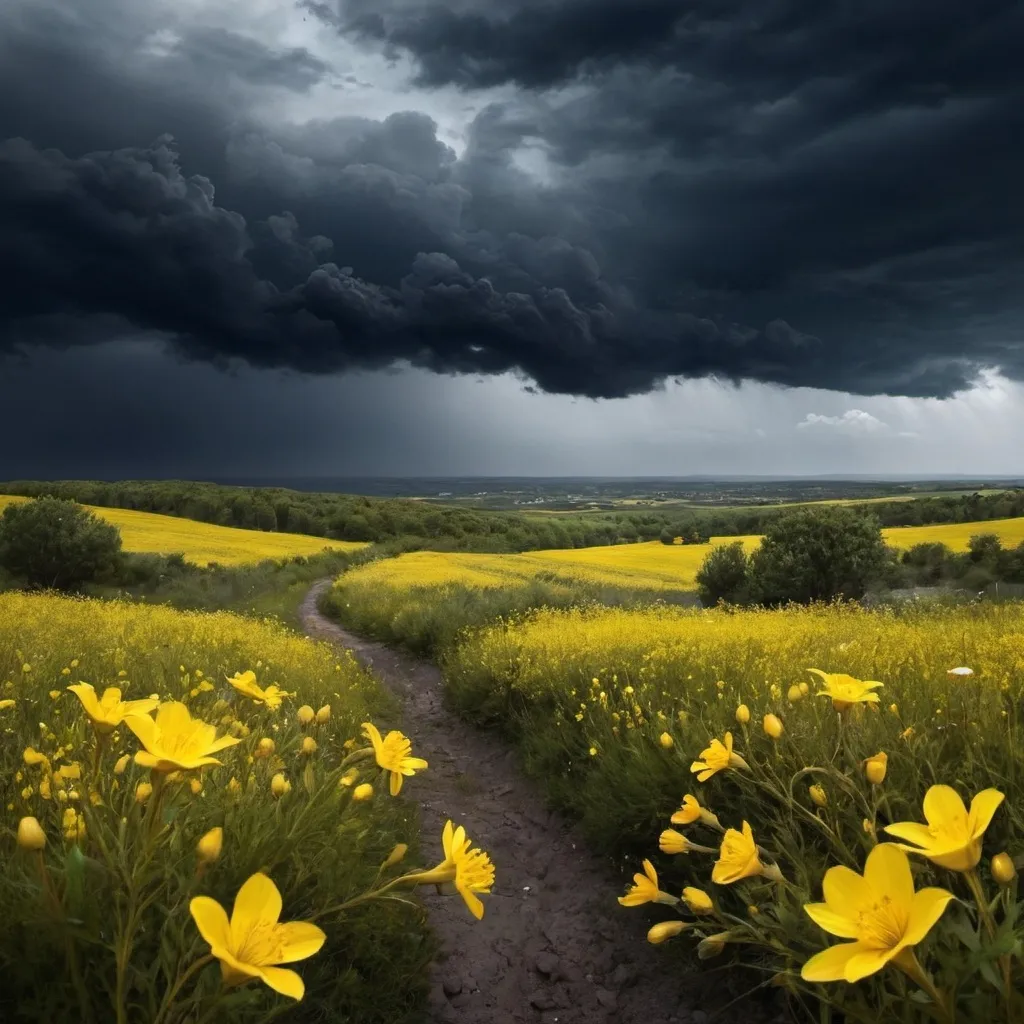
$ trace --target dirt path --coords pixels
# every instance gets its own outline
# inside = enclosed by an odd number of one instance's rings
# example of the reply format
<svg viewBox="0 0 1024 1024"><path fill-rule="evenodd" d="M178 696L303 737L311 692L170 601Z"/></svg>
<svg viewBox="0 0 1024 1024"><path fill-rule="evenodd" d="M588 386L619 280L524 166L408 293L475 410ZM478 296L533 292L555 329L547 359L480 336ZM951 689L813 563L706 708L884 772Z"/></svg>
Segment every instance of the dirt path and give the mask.
<svg viewBox="0 0 1024 1024"><path fill-rule="evenodd" d="M460 720L442 705L442 677L436 666L405 656L383 645L354 636L320 614L316 601L330 581L314 585L299 611L305 632L348 648L404 701L402 728L414 739L414 752L429 760L429 770L406 783L422 806L424 852L437 848L443 821L451 816L492 857L498 875L495 890L485 901L484 921L476 922L459 902L431 894L426 897L431 923L443 943L430 997L431 1020L443 1024L707 1024L711 1002L722 1004L723 975L690 978L681 974L678 959L644 941L651 914L619 907L615 900L617 882L558 815L549 812L537 792L518 772L513 751L498 739ZM730 1024L767 1019L741 1006L723 1019Z"/></svg>

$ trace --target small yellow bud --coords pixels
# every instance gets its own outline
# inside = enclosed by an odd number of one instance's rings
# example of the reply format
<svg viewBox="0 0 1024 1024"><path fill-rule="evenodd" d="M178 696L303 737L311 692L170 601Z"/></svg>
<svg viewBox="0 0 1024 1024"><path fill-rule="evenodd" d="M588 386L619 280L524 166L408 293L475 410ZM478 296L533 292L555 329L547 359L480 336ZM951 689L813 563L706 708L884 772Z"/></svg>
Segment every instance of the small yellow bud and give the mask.
<svg viewBox="0 0 1024 1024"><path fill-rule="evenodd" d="M899 711L898 705L895 702L889 705L889 710L892 714L897 715Z"/></svg>
<svg viewBox="0 0 1024 1024"><path fill-rule="evenodd" d="M659 944L667 940L680 934L687 926L685 922L679 921L667 921L656 924L649 929L647 936L648 941L653 944Z"/></svg>
<svg viewBox="0 0 1024 1024"><path fill-rule="evenodd" d="M326 704L316 711L316 720L318 724L325 724L331 719L331 708L330 704Z"/></svg>
<svg viewBox="0 0 1024 1024"><path fill-rule="evenodd" d="M691 845L685 836L676 830L672 829L666 829L661 834L659 838L659 847L662 852L673 855L687 853Z"/></svg>
<svg viewBox="0 0 1024 1024"><path fill-rule="evenodd" d="M4 699L0 701L0 710L5 710L15 706L16 702L14 699Z"/></svg>
<svg viewBox="0 0 1024 1024"><path fill-rule="evenodd" d="M908 742L913 736L915 732L914 728L911 726L903 730L904 731L900 734L900 738Z"/></svg>
<svg viewBox="0 0 1024 1024"><path fill-rule="evenodd" d="M701 940L698 946L698 958L702 960L709 959L718 956L724 951L726 943L730 936L728 932L722 932Z"/></svg>
<svg viewBox="0 0 1024 1024"><path fill-rule="evenodd" d="M367 783L363 783L356 787L353 793L353 799L357 801L366 801L372 798L373 794L373 786Z"/></svg>
<svg viewBox="0 0 1024 1024"><path fill-rule="evenodd" d="M769 713L764 716L763 723L764 732L770 737L777 740L783 734L784 728L783 723L776 715Z"/></svg>
<svg viewBox="0 0 1024 1024"><path fill-rule="evenodd" d="M806 682L800 682L799 685L800 690L803 696L807 696L809 693L809 684Z"/></svg>
<svg viewBox="0 0 1024 1024"><path fill-rule="evenodd" d="M148 800L152 793L153 788L151 783L147 782L140 782L137 786L135 792L135 799L137 803L142 804Z"/></svg>
<svg viewBox="0 0 1024 1024"><path fill-rule="evenodd" d="M354 771L349 771L339 779L339 785L345 787L351 787L356 781L358 777L358 772Z"/></svg>
<svg viewBox="0 0 1024 1024"><path fill-rule="evenodd" d="M737 707L735 714L736 721L743 726L750 721L751 714L747 705L742 704Z"/></svg>
<svg viewBox="0 0 1024 1024"><path fill-rule="evenodd" d="M394 848L382 866L386 868L393 866L401 862L404 858L408 850L407 844L399 843Z"/></svg>
<svg viewBox="0 0 1024 1024"><path fill-rule="evenodd" d="M272 777L271 784L271 790L272 794L275 798L279 798L287 794L291 789L291 784L282 773L278 772Z"/></svg>
<svg viewBox="0 0 1024 1024"><path fill-rule="evenodd" d="M117 761L114 766L113 771L115 775L122 775L125 771L130 761L130 754L123 754Z"/></svg>
<svg viewBox="0 0 1024 1024"><path fill-rule="evenodd" d="M814 784L809 787L809 794L812 801L818 807L823 808L827 806L828 800L826 792L820 784Z"/></svg>
<svg viewBox="0 0 1024 1024"><path fill-rule="evenodd" d="M227 785L227 789L233 796L237 796L242 792L242 788L241 784L237 778L233 776L229 781Z"/></svg>
<svg viewBox="0 0 1024 1024"><path fill-rule="evenodd" d="M799 684L794 684L789 687L787 696L789 703L795 703L802 699L804 695Z"/></svg>
<svg viewBox="0 0 1024 1024"><path fill-rule="evenodd" d="M184 772L180 770L170 772L166 777L166 782L176 784L183 783L185 779Z"/></svg>
<svg viewBox="0 0 1024 1024"><path fill-rule="evenodd" d="M993 879L1001 886L1007 886L1011 884L1017 875L1017 871L1013 861L1007 853L1003 852L993 856L991 862L991 870Z"/></svg>
<svg viewBox="0 0 1024 1024"><path fill-rule="evenodd" d="M673 737L667 732L662 732L659 738L659 743L663 749L671 749L674 745Z"/></svg>
<svg viewBox="0 0 1024 1024"><path fill-rule="evenodd" d="M713 902L709 894L703 890L695 887L685 887L682 892L682 898L689 910L697 916L710 914L714 912Z"/></svg>
<svg viewBox="0 0 1024 1024"><path fill-rule="evenodd" d="M198 858L205 863L211 863L217 860L220 856L223 844L223 827L215 827L203 835L199 840L196 847Z"/></svg>
<svg viewBox="0 0 1024 1024"><path fill-rule="evenodd" d="M297 711L297 717L300 725L304 727L312 723L315 718L315 713L311 706L307 705L302 705Z"/></svg>
<svg viewBox="0 0 1024 1024"><path fill-rule="evenodd" d="M193 778L188 781L192 795L198 795L202 790L202 782L197 778Z"/></svg>
<svg viewBox="0 0 1024 1024"><path fill-rule="evenodd" d="M865 774L869 782L873 785L881 785L886 776L887 770L887 753L881 752L865 760L864 765Z"/></svg>
<svg viewBox="0 0 1024 1024"><path fill-rule="evenodd" d="M20 819L17 832L17 843L20 848L32 851L41 851L46 846L46 837L37 819L33 816L25 816Z"/></svg>
<svg viewBox="0 0 1024 1024"><path fill-rule="evenodd" d="M266 737L259 740L257 745L255 755L256 757L263 758L271 756L275 750L275 744L272 738Z"/></svg>
<svg viewBox="0 0 1024 1024"><path fill-rule="evenodd" d="M877 839L877 833L875 824L871 819L865 818L862 821L862 828L865 833Z"/></svg>
<svg viewBox="0 0 1024 1024"><path fill-rule="evenodd" d="M300 752L302 755L309 756L316 752L317 748L317 742L310 736L305 736L302 741Z"/></svg>

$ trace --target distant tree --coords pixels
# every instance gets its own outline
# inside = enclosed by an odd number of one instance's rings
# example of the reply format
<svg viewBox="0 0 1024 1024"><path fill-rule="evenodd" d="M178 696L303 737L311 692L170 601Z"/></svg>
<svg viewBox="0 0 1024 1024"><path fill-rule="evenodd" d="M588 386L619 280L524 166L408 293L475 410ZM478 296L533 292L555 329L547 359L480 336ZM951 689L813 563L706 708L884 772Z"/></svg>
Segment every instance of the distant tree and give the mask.
<svg viewBox="0 0 1024 1024"><path fill-rule="evenodd" d="M675 531L667 526L660 531L659 538L660 542L665 545L673 545L675 542Z"/></svg>
<svg viewBox="0 0 1024 1024"><path fill-rule="evenodd" d="M862 512L839 506L796 509L781 516L770 524L759 547L750 558L751 595L757 602L772 605L793 601L805 603L842 597L853 599L862 597L868 584L880 576L887 564L887 556L878 521Z"/></svg>
<svg viewBox="0 0 1024 1024"><path fill-rule="evenodd" d="M121 536L116 527L101 520L87 509L70 501L51 497L42 497L35 500L9 505L0 518L0 567L34 587L45 587L63 590L75 590L85 583L111 577L117 572L121 559Z"/></svg>
<svg viewBox="0 0 1024 1024"><path fill-rule="evenodd" d="M715 606L720 600L738 604L746 601L749 594L748 578L749 574L749 560L741 540L725 545L716 546L705 557L696 575L699 599L705 607Z"/></svg>
<svg viewBox="0 0 1024 1024"><path fill-rule="evenodd" d="M994 567L1003 551L999 537L992 533L972 535L967 543L970 561Z"/></svg>

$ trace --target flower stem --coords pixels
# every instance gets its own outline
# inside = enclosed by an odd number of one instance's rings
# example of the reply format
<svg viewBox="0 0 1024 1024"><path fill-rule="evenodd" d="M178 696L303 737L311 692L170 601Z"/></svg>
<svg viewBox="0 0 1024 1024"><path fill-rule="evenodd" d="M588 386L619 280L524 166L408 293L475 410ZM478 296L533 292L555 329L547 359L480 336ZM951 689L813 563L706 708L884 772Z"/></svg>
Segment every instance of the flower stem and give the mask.
<svg viewBox="0 0 1024 1024"><path fill-rule="evenodd" d="M934 1004L942 1020L950 1024L955 1024L955 1012L948 1003L946 998L922 967L912 949L907 947L891 962L901 970L928 995Z"/></svg>
<svg viewBox="0 0 1024 1024"><path fill-rule="evenodd" d="M214 959L211 953L193 962L190 967L180 974L174 984L165 996L152 1024L159 1024L164 1020L167 1013L172 1007L175 998L190 978Z"/></svg>

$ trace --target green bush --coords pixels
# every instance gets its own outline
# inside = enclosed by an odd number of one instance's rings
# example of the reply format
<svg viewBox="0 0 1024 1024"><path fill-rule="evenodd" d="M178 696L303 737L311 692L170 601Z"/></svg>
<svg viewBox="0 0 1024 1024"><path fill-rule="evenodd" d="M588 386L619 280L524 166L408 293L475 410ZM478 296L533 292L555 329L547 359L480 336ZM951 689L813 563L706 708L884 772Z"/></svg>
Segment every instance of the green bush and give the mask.
<svg viewBox="0 0 1024 1024"><path fill-rule="evenodd" d="M0 566L32 587L70 591L80 588L82 584L115 576L121 564L121 537L117 527L104 522L88 510L70 501L49 497L43 497L32 501L8 505L0 519Z"/></svg>
<svg viewBox="0 0 1024 1024"><path fill-rule="evenodd" d="M748 584L749 560L741 541L711 549L705 558L696 575L699 597L702 604L707 607L717 604L720 600L732 603L742 603L747 599L749 588Z"/></svg>
<svg viewBox="0 0 1024 1024"><path fill-rule="evenodd" d="M878 521L846 507L801 508L782 516L770 525L760 545L751 557L749 575L752 597L756 602L771 605L798 602L830 601L837 598L856 599L862 597L869 583L883 575L888 560Z"/></svg>

